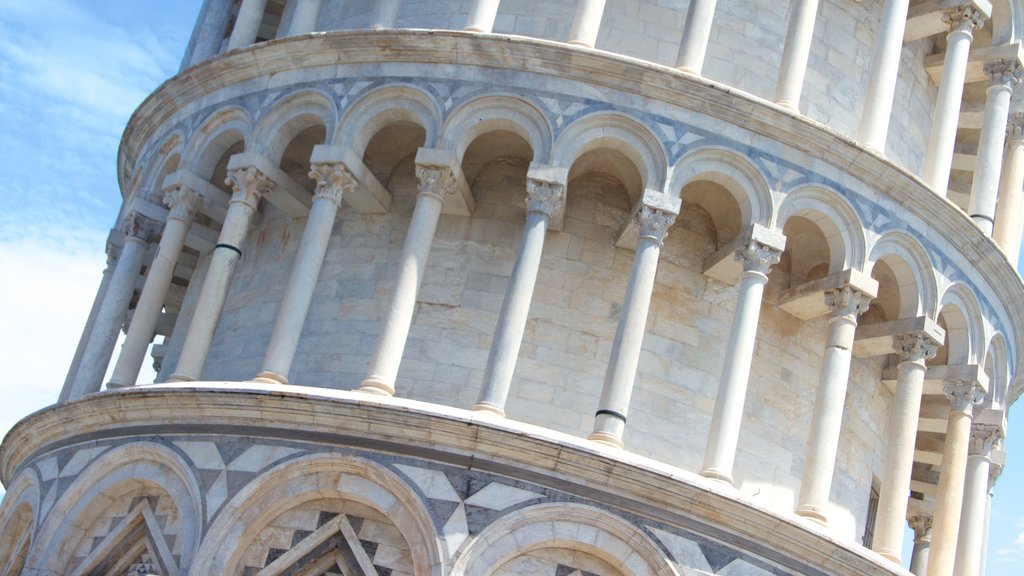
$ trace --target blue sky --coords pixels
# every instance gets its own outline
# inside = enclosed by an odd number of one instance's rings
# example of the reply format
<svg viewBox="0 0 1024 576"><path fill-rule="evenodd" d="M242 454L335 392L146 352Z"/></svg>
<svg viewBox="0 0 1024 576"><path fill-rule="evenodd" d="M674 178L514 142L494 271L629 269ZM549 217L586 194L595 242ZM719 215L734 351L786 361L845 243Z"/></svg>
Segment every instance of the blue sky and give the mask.
<svg viewBox="0 0 1024 576"><path fill-rule="evenodd" d="M121 133L133 109L162 81L176 73L202 0L8 0L0 11L0 161L0 267L7 281L0 283L0 355L4 372L4 400L0 405L0 434L28 413L53 403L58 394L105 264L104 241L121 203L116 178L116 152ZM1023 455L1016 447L1011 420L1008 466L997 486L992 516L988 570L989 576L1014 576L1024 572L1024 493Z"/></svg>

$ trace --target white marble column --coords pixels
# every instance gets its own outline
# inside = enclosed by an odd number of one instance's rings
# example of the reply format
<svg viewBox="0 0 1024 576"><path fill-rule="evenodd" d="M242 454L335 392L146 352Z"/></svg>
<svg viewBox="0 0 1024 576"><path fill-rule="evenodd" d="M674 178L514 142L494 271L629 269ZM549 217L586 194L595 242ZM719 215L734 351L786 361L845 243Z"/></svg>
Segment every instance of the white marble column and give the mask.
<svg viewBox="0 0 1024 576"><path fill-rule="evenodd" d="M66 402L69 398L72 390L72 386L85 350L91 338L95 322L109 286L110 280L116 265L120 252L119 248L108 244L107 253L107 263L105 268L84 328L64 382L58 399L58 403Z"/></svg>
<svg viewBox="0 0 1024 576"><path fill-rule="evenodd" d="M493 28L499 6L500 0L472 0L465 30L476 32L490 33Z"/></svg>
<svg viewBox="0 0 1024 576"><path fill-rule="evenodd" d="M401 4L401 0L377 0L374 15L373 22L370 27L372 29L390 29L395 27Z"/></svg>
<svg viewBox="0 0 1024 576"><path fill-rule="evenodd" d="M994 495L994 488L997 481L1003 470L1004 455L1003 459L991 462L986 502L984 524L984 529L981 548L982 552L979 572L979 576L985 576L987 569L987 561L989 546L989 539L991 524L991 517L992 503ZM998 440L994 453L1002 451L1002 440Z"/></svg>
<svg viewBox="0 0 1024 576"><path fill-rule="evenodd" d="M986 519L986 510L990 485L991 453L994 444L1000 437L999 426L976 423L971 425L971 437L967 460L962 509L953 574L967 576L979 574L984 553L983 545Z"/></svg>
<svg viewBox="0 0 1024 576"><path fill-rule="evenodd" d="M136 306L127 334L110 379L107 384L108 390L134 386L144 361L147 349L155 334L156 327L173 278L173 272L185 243L187 235L195 216L203 204L202 198L193 190L183 186L167 192L162 200L171 208L163 229L157 253L149 267L144 286Z"/></svg>
<svg viewBox="0 0 1024 576"><path fill-rule="evenodd" d="M952 157L957 129L970 46L973 39L973 30L982 24L983 14L972 6L963 6L947 11L942 18L950 25L941 81L933 110L931 127L922 172L922 179L936 194L945 197L952 163Z"/></svg>
<svg viewBox="0 0 1024 576"><path fill-rule="evenodd" d="M275 184L255 167L241 167L229 171L227 181L234 189L217 243L211 255L204 282L200 292L175 370L168 381L192 381L200 378L230 286L235 267L242 254L241 247L245 240L260 199Z"/></svg>
<svg viewBox="0 0 1024 576"><path fill-rule="evenodd" d="M917 576L926 576L927 572L931 544L932 522L933 517L929 514L919 514L908 519L909 524L914 533L913 545L910 568L910 571Z"/></svg>
<svg viewBox="0 0 1024 576"><path fill-rule="evenodd" d="M323 0L294 0L296 4L293 10L287 33L289 36L309 33L316 30L316 26Z"/></svg>
<svg viewBox="0 0 1024 576"><path fill-rule="evenodd" d="M227 46L228 51L249 46L255 43L265 11L267 0L242 0Z"/></svg>
<svg viewBox="0 0 1024 576"><path fill-rule="evenodd" d="M818 0L793 0L790 4L790 19L776 87L775 103L797 111L807 67L819 2Z"/></svg>
<svg viewBox="0 0 1024 576"><path fill-rule="evenodd" d="M951 403L948 419L934 517L927 576L951 576L953 573L963 498L968 449L970 443L973 408L983 400L983 392L976 382L970 381L946 382L944 390Z"/></svg>
<svg viewBox="0 0 1024 576"><path fill-rule="evenodd" d="M577 0L577 7L568 43L593 48L596 43L605 6L607 0Z"/></svg>
<svg viewBox="0 0 1024 576"><path fill-rule="evenodd" d="M1022 203L1022 189L1024 189L1024 113L1017 112L1011 117L1007 125L1005 153L1001 172L999 196L996 208L996 220L993 238L1010 261L1015 265L1019 256L1024 218L1024 203Z"/></svg>
<svg viewBox="0 0 1024 576"><path fill-rule="evenodd" d="M750 372L753 357L764 288L768 280L767 275L771 267L779 262L782 249L777 246L771 246L756 240L752 240L737 251L735 256L743 265L732 326L707 443L701 475L733 484L732 475Z"/></svg>
<svg viewBox="0 0 1024 576"><path fill-rule="evenodd" d="M684 24L682 38L677 58L676 67L681 70L696 75L700 75L704 61L716 4L716 0L693 0L689 6Z"/></svg>
<svg viewBox="0 0 1024 576"><path fill-rule="evenodd" d="M1015 59L999 59L984 63L984 70L989 80L983 119L972 183L968 213L984 234L991 236L994 226L997 198L1010 101L1015 86L1019 84L1021 79L1021 63Z"/></svg>
<svg viewBox="0 0 1024 576"><path fill-rule="evenodd" d="M474 410L491 412L504 416L504 408L517 361L543 251L543 246L551 215L563 201L563 191L561 183L532 179L527 179L527 215L518 255L512 271L485 369L482 389Z"/></svg>
<svg viewBox="0 0 1024 576"><path fill-rule="evenodd" d="M896 393L890 408L889 421L889 436L880 490L872 549L881 555L897 563L901 563L902 544L917 432L920 407L926 371L926 360L934 357L940 344L923 332L903 335L894 338L894 345L899 358Z"/></svg>
<svg viewBox="0 0 1024 576"><path fill-rule="evenodd" d="M909 4L909 0L885 0L880 25L876 32L874 53L868 78L858 135L858 139L863 145L880 153L884 151L894 98Z"/></svg>
<svg viewBox="0 0 1024 576"><path fill-rule="evenodd" d="M317 183L311 208L274 326L261 371L253 380L271 383L288 383L288 376L298 345L302 329L315 292L317 282L341 201L344 194L355 188L357 181L342 163L312 164L310 175Z"/></svg>
<svg viewBox="0 0 1024 576"><path fill-rule="evenodd" d="M413 317L419 287L424 273L445 198L455 193L456 181L450 167L417 165L416 174L419 180L419 191L388 304L387 311L370 365L368 376L362 382L359 390L367 393L390 396L395 393L395 382Z"/></svg>
<svg viewBox="0 0 1024 576"><path fill-rule="evenodd" d="M826 305L832 310L818 389L810 428L798 502L796 513L822 523L827 524L826 508L829 500L850 369L852 348L859 315L866 310L872 297L850 286L825 292Z"/></svg>
<svg viewBox="0 0 1024 576"><path fill-rule="evenodd" d="M180 69L183 70L216 56L220 51L233 7L233 0L205 0L202 7Z"/></svg>
<svg viewBox="0 0 1024 576"><path fill-rule="evenodd" d="M670 210L644 203L634 215L639 228L639 243L635 254L619 321L613 343L599 406L595 416L595 426L588 439L621 448L628 409L645 331L647 317L655 279L660 249L670 227L678 213L678 209Z"/></svg>
<svg viewBox="0 0 1024 576"><path fill-rule="evenodd" d="M153 223L136 213L131 213L124 222L124 245L97 316L92 333L83 353L82 358L68 396L68 400L76 399L99 390L108 367L119 333L123 326L128 309L153 231Z"/></svg>

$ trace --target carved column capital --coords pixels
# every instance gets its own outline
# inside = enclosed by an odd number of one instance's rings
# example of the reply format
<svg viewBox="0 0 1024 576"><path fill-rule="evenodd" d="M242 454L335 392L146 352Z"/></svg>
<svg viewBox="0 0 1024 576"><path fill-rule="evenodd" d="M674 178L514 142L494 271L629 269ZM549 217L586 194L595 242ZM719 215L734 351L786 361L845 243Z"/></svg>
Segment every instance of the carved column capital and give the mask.
<svg viewBox="0 0 1024 576"><path fill-rule="evenodd" d="M527 193L526 204L528 213L534 212L538 212L550 217L561 204L563 201L562 186L560 183L547 181L533 178L527 178Z"/></svg>
<svg viewBox="0 0 1024 576"><path fill-rule="evenodd" d="M898 335L893 337L893 347L901 362L908 361L922 361L934 358L941 344L924 332L916 332Z"/></svg>
<svg viewBox="0 0 1024 576"><path fill-rule="evenodd" d="M847 285L841 288L826 291L824 295L826 305L830 310L833 317L846 317L856 320L857 317L868 309L872 296L859 290L853 286Z"/></svg>
<svg viewBox="0 0 1024 576"><path fill-rule="evenodd" d="M969 5L964 5L949 9L943 12L942 20L949 26L951 32L958 31L970 32L975 29L979 29L984 25L985 16L982 12L973 6Z"/></svg>
<svg viewBox="0 0 1024 576"><path fill-rule="evenodd" d="M327 200L340 207L343 195L352 191L358 184L357 180L342 162L333 162L331 163L313 163L308 176L316 181L316 189L314 193L314 200Z"/></svg>
<svg viewBox="0 0 1024 576"><path fill-rule="evenodd" d="M976 381L970 380L960 380L956 381L948 381L944 383L944 393L951 403L951 411L963 412L969 415L973 413L974 406L978 405L983 401L984 397L983 391Z"/></svg>
<svg viewBox="0 0 1024 576"><path fill-rule="evenodd" d="M640 239L650 239L660 247L667 236L668 228L674 223L676 216L674 213L656 208L645 204L637 211L635 216L639 229L639 235Z"/></svg>
<svg viewBox="0 0 1024 576"><path fill-rule="evenodd" d="M992 449L995 444L1001 437L1001 432L998 426L994 425L977 423L972 423L971 428L971 438L969 446L969 455L978 455L989 456Z"/></svg>
<svg viewBox="0 0 1024 576"><path fill-rule="evenodd" d="M738 249L735 254L736 260L742 263L744 272L755 272L763 275L767 275L771 267L778 263L781 258L782 250L756 240L752 240L744 246Z"/></svg>
<svg viewBox="0 0 1024 576"><path fill-rule="evenodd" d="M443 202L449 196L455 193L456 185L456 181L451 168L444 166L416 165L415 169L415 173L419 181L418 187L419 193L435 197Z"/></svg>
<svg viewBox="0 0 1024 576"><path fill-rule="evenodd" d="M167 219L177 219L191 224L198 212L204 206L204 200L197 192L186 186L180 185L166 191L163 196L163 201L170 209L170 213Z"/></svg>
<svg viewBox="0 0 1024 576"><path fill-rule="evenodd" d="M158 227L156 222L134 211L128 214L121 224L121 229L126 238L135 238L147 243L151 242L153 238L157 233Z"/></svg>
<svg viewBox="0 0 1024 576"><path fill-rule="evenodd" d="M1012 114L1011 114L1008 120L1006 133L1007 143L1012 142L1019 142L1024 141L1024 112L1017 112Z"/></svg>
<svg viewBox="0 0 1024 576"><path fill-rule="evenodd" d="M907 519L909 525L914 532L915 538L918 541L929 540L931 535L933 517L931 514L920 513L909 516Z"/></svg>
<svg viewBox="0 0 1024 576"><path fill-rule="evenodd" d="M230 203L243 203L255 210L262 196L274 188L275 183L255 167L251 166L229 170L225 183L232 186L233 193Z"/></svg>
<svg viewBox="0 0 1024 576"><path fill-rule="evenodd" d="M998 86L1002 85L1012 89L1021 82L1022 68L1020 61L1015 58L1007 59L999 58L986 61L983 65L983 72L987 76L990 86Z"/></svg>

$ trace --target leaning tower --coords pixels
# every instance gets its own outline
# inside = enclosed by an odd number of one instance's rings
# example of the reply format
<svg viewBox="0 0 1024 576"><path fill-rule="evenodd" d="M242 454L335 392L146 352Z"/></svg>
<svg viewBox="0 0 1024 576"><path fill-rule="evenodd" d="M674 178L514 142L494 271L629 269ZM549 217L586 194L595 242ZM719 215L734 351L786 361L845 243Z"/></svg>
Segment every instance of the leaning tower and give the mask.
<svg viewBox="0 0 1024 576"><path fill-rule="evenodd" d="M1007 0L205 0L180 69L140 105L124 132L116 167L124 201L108 240L109 262L59 400L20 422L0 445L0 478L8 491L0 509L0 572L37 575L676 575L982 575L991 490L1003 466L1007 409L1024 388L1024 286L1015 269L1024 223L1024 118L1011 98L1021 80L1024 4ZM908 522L915 536L912 556L901 551ZM138 380L142 365L157 369L156 384Z"/></svg>

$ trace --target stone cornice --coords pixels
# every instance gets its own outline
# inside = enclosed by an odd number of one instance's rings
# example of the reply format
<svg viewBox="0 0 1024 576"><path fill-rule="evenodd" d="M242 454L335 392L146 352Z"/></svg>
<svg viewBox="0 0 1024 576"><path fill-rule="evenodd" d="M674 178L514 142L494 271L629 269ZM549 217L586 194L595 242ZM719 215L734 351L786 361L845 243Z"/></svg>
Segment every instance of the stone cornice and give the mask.
<svg viewBox="0 0 1024 576"><path fill-rule="evenodd" d="M314 442L422 457L539 483L717 538L724 538L733 544L795 573L811 576L854 576L908 574L862 547L842 543L811 524L766 510L732 488L653 460L539 427L494 418L471 411L394 398L373 397L353 392L282 385L262 386L251 383L192 383L141 387L96 394L35 413L15 426L0 446L0 477L6 485L20 468L35 457L61 447L94 440L181 434L240 434Z"/></svg>
<svg viewBox="0 0 1024 576"><path fill-rule="evenodd" d="M325 32L276 40L233 51L189 69L166 81L135 111L122 138L118 158L118 174L123 194L127 193L133 175L128 171L138 159L146 143L183 109L208 100L208 96L230 86L244 84L255 92L270 88L274 74L294 71L296 66L312 68L397 62L439 65L466 65L553 76L657 100L732 124L742 117L741 128L770 138L836 167L877 191L884 191L900 206L930 226L925 235L940 237L959 249L964 261L973 263L998 296L997 313L1005 312L1013 348L1024 345L1024 284L995 242L982 234L960 208L934 194L921 180L902 167L815 121L734 88L650 62L561 43L524 37L451 31L395 30ZM1016 379L1008 397L1012 403L1024 390L1024 354L1017 354Z"/></svg>

